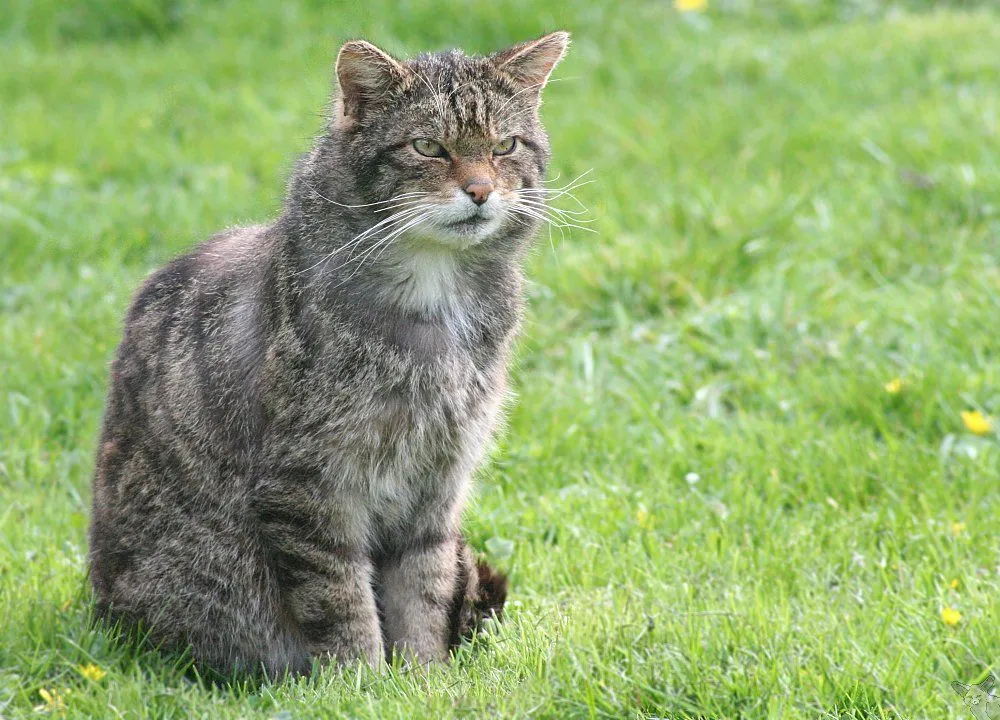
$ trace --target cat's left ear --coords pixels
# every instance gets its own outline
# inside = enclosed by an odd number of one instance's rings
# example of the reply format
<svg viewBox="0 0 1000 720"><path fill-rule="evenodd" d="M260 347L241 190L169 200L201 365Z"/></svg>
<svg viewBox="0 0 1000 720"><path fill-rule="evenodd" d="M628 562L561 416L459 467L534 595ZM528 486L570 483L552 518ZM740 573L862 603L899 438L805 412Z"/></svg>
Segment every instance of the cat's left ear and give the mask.
<svg viewBox="0 0 1000 720"><path fill-rule="evenodd" d="M969 691L970 687L958 681L952 681L951 686L960 697L964 698Z"/></svg>
<svg viewBox="0 0 1000 720"><path fill-rule="evenodd" d="M570 40L569 32L557 31L534 40L519 44L495 54L491 58L497 68L513 76L527 89L537 89L536 94L541 91L555 67L565 54Z"/></svg>

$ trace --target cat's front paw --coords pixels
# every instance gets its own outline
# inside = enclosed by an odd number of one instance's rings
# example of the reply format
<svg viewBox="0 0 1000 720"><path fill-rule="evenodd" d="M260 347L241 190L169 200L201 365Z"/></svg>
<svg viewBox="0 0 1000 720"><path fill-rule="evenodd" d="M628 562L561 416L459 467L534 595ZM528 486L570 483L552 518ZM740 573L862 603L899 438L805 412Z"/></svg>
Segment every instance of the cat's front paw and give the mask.
<svg viewBox="0 0 1000 720"><path fill-rule="evenodd" d="M322 666L333 665L339 667L349 666L361 662L368 665L373 670L380 672L384 669L386 654L381 636L353 643L338 643L315 653Z"/></svg>
<svg viewBox="0 0 1000 720"><path fill-rule="evenodd" d="M446 661L448 656L447 648L435 639L431 641L417 642L402 640L387 647L387 659L389 663L398 662L405 667L412 668L429 665L433 663Z"/></svg>

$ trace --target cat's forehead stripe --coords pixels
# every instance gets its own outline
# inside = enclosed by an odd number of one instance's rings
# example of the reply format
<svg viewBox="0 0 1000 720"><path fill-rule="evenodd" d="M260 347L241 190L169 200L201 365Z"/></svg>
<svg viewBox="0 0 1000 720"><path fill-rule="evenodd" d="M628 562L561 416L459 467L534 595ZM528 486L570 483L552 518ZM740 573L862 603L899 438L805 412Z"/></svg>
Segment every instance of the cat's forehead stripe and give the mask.
<svg viewBox="0 0 1000 720"><path fill-rule="evenodd" d="M458 84L451 93L450 108L456 118L459 132L463 134L473 132L481 133L490 131L491 127L488 98L479 83L472 81L467 81Z"/></svg>
<svg viewBox="0 0 1000 720"><path fill-rule="evenodd" d="M496 135L497 108L502 107L506 96L501 89L491 84L486 63L483 59L471 58L454 52L420 57L410 63L417 78L411 90L418 95L431 96L425 106L432 107L439 113L443 113L444 132L448 135Z"/></svg>

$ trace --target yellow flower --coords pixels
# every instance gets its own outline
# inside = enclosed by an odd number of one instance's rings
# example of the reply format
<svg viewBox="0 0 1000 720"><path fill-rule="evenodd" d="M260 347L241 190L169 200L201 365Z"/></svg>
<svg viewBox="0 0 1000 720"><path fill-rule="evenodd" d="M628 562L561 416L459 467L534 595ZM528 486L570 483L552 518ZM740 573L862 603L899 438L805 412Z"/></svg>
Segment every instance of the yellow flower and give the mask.
<svg viewBox="0 0 1000 720"><path fill-rule="evenodd" d="M949 587L954 590L958 589L960 584L959 580L956 578L949 583Z"/></svg>
<svg viewBox="0 0 1000 720"><path fill-rule="evenodd" d="M54 689L49 690L43 687L38 690L38 694L45 703L34 707L35 712L47 712L51 713L64 711L66 707L62 694L58 690Z"/></svg>
<svg viewBox="0 0 1000 720"><path fill-rule="evenodd" d="M942 608L940 613L942 621L947 625L954 627L963 619L961 613L954 609L949 607Z"/></svg>
<svg viewBox="0 0 1000 720"><path fill-rule="evenodd" d="M900 393L903 387L903 383L902 379L898 378L894 378L885 384L884 388L887 393L894 395Z"/></svg>
<svg viewBox="0 0 1000 720"><path fill-rule="evenodd" d="M954 536L960 535L966 528L966 524L963 522L953 522L951 526L951 531Z"/></svg>
<svg viewBox="0 0 1000 720"><path fill-rule="evenodd" d="M636 512L636 521L639 526L647 530L650 526L650 517L648 512L644 506L640 505Z"/></svg>
<svg viewBox="0 0 1000 720"><path fill-rule="evenodd" d="M78 666L80 673L86 678L97 683L104 678L107 673L97 665L93 663L89 663L86 665L82 665Z"/></svg>
<svg viewBox="0 0 1000 720"><path fill-rule="evenodd" d="M989 418L985 416L979 411L962 411L961 417L967 430L977 435L986 435L992 428L992 424Z"/></svg>
<svg viewBox="0 0 1000 720"><path fill-rule="evenodd" d="M705 10L707 7L707 0L674 0L674 8L679 12L699 12Z"/></svg>

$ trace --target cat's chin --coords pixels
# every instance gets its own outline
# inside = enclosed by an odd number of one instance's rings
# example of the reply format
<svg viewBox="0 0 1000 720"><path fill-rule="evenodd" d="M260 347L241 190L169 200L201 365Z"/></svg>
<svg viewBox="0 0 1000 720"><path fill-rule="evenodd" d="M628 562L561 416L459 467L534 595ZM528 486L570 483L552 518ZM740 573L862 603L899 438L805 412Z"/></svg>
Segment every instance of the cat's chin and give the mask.
<svg viewBox="0 0 1000 720"><path fill-rule="evenodd" d="M447 248L459 250L470 248L480 244L498 232L502 224L502 218L498 217L490 218L475 217L470 219L429 228L421 234L421 239L426 242L431 242Z"/></svg>

